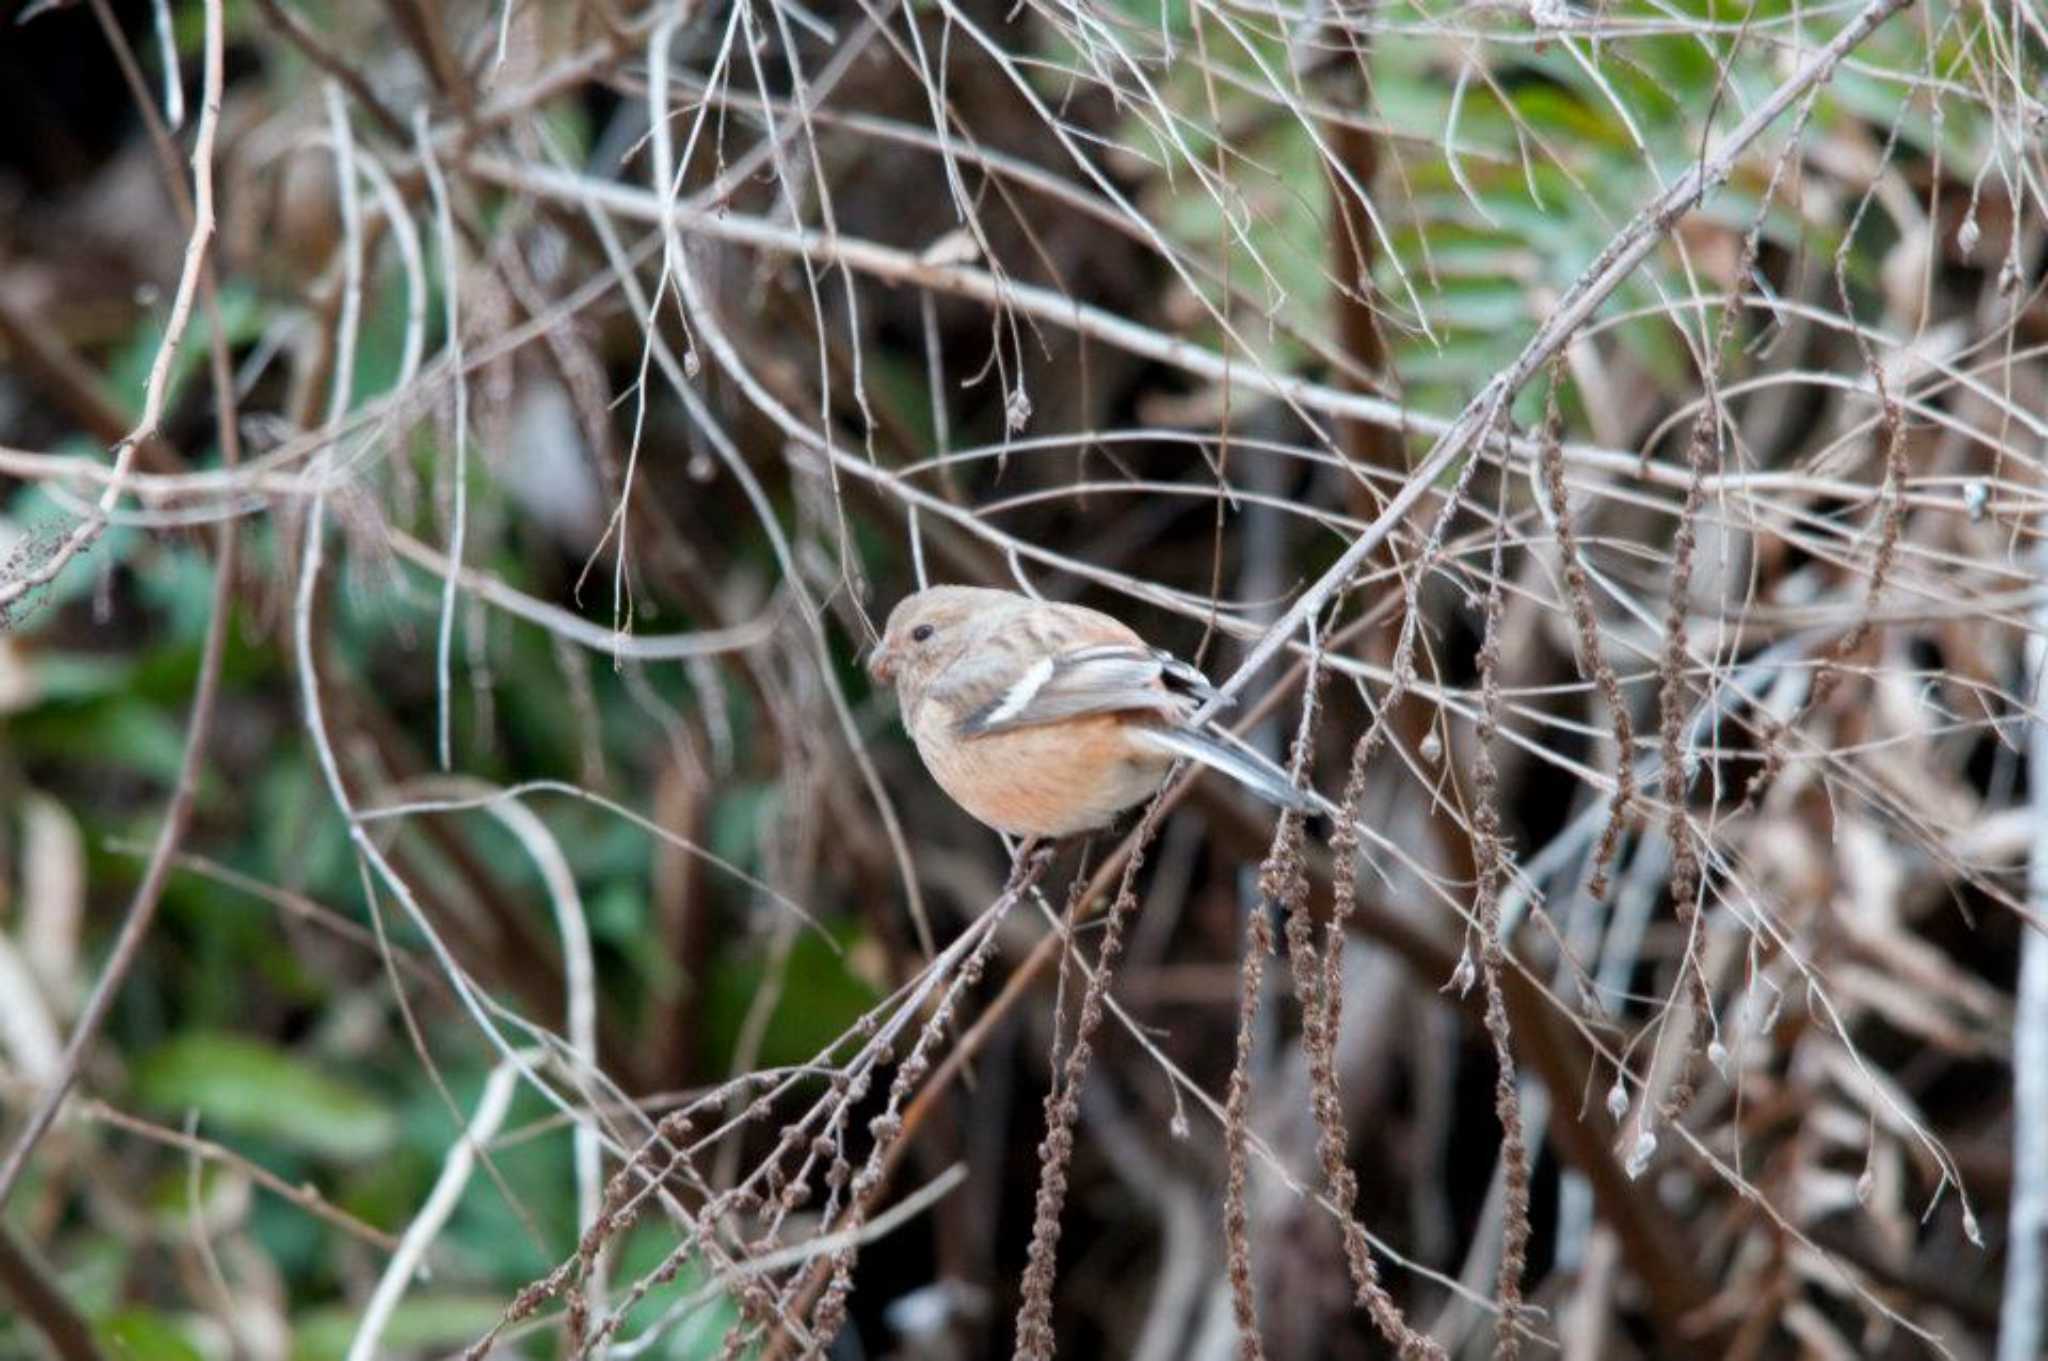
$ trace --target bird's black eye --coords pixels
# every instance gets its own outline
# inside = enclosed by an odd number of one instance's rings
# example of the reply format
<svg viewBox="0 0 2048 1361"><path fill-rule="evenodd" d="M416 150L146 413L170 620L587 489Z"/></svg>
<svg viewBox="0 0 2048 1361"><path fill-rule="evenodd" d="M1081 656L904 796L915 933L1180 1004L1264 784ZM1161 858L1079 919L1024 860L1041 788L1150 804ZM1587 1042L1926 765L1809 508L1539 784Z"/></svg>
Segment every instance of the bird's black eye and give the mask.
<svg viewBox="0 0 2048 1361"><path fill-rule="evenodd" d="M922 642L928 640L933 634L935 630L934 626L928 623L920 625L913 629L910 636L913 642Z"/></svg>

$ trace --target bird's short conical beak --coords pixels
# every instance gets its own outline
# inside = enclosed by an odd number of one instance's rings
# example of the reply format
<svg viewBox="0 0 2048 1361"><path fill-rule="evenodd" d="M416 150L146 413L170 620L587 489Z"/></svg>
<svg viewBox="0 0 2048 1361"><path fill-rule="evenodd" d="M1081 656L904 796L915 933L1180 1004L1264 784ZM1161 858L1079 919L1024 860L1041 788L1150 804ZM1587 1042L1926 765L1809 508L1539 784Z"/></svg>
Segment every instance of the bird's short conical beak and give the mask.
<svg viewBox="0 0 2048 1361"><path fill-rule="evenodd" d="M886 646L878 644L867 660L867 669L872 678L883 685L893 683L895 672L895 658Z"/></svg>

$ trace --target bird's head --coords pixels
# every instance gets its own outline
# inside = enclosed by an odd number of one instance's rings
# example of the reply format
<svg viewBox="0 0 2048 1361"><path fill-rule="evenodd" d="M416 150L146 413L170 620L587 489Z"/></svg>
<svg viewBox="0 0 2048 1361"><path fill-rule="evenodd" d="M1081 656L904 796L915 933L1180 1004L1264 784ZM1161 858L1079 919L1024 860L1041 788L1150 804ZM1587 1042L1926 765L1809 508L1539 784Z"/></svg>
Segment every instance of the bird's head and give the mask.
<svg viewBox="0 0 2048 1361"><path fill-rule="evenodd" d="M902 599L890 613L880 640L867 660L868 671L878 682L897 685L899 692L913 692L955 658L967 642L966 631L971 621L989 608L1000 608L1014 599L1010 593L971 587L946 585L926 588Z"/></svg>

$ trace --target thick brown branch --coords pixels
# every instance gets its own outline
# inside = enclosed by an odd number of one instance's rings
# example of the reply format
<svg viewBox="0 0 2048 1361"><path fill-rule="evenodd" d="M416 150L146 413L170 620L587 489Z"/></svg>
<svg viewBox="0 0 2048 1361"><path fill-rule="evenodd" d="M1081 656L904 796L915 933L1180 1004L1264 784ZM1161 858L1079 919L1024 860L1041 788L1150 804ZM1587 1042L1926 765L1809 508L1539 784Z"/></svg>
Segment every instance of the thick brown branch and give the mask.
<svg viewBox="0 0 2048 1361"><path fill-rule="evenodd" d="M59 1289L44 1265L8 1226L0 1222L0 1290L13 1299L23 1318L39 1330L61 1361L103 1361L102 1354L92 1336L89 1326Z"/></svg>

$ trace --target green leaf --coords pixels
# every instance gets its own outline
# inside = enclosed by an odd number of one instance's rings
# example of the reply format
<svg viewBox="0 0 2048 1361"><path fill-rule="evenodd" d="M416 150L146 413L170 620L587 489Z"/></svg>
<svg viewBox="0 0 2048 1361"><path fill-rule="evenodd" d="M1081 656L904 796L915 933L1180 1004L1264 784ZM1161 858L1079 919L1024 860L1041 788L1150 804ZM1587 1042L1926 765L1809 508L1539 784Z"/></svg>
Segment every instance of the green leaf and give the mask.
<svg viewBox="0 0 2048 1361"><path fill-rule="evenodd" d="M437 1351L465 1346L501 1320L505 1302L497 1296L421 1296L402 1301L391 1313L381 1339L380 1356L409 1351ZM345 1356L356 1332L362 1311L357 1308L334 1306L307 1311L294 1318L292 1361L334 1361Z"/></svg>
<svg viewBox="0 0 2048 1361"><path fill-rule="evenodd" d="M111 356L107 386L112 396L129 410L139 414L149 375L161 344L172 301L166 294L144 316ZM197 309L190 319L188 331L171 364L164 409L173 410L186 383L204 367L210 351L212 325L207 309ZM262 333L266 313L256 292L248 285L227 285L218 292L225 336L231 345L252 341Z"/></svg>
<svg viewBox="0 0 2048 1361"><path fill-rule="evenodd" d="M597 940L627 950L648 938L648 899L643 887L624 879L607 882L591 898L588 908L588 916L592 936Z"/></svg>
<svg viewBox="0 0 2048 1361"><path fill-rule="evenodd" d="M669 1310L701 1294L711 1279L694 1256L683 1261L671 1280L653 1286L629 1314L620 1337L640 1338L644 1330L666 1323L666 1332L647 1354L671 1361L709 1361L720 1354L724 1335L739 1318L739 1310L728 1293L713 1293L694 1308L669 1321ZM667 1265L676 1244L675 1233L666 1226L642 1225L619 1248L616 1271L620 1279L640 1278ZM758 1346L741 1354L750 1357L759 1354Z"/></svg>
<svg viewBox="0 0 2048 1361"><path fill-rule="evenodd" d="M78 653L40 653L32 656L30 662L35 681L35 698L37 702L73 701L100 698L116 693L126 684L134 668L134 657Z"/></svg>
<svg viewBox="0 0 2048 1361"><path fill-rule="evenodd" d="M153 611L165 614L169 638L196 642L203 636L212 612L214 569L212 562L194 548L167 544L149 560L146 570L138 570L135 587L138 597Z"/></svg>
<svg viewBox="0 0 2048 1361"><path fill-rule="evenodd" d="M145 1057L137 1067L136 1084L140 1098L155 1109L173 1113L196 1108L204 1124L246 1135L272 1139L316 1155L345 1160L367 1159L388 1150L398 1130L393 1115L376 1097L352 1085L318 1072L298 1056L245 1037L215 1032L182 1035Z"/></svg>
<svg viewBox="0 0 2048 1361"><path fill-rule="evenodd" d="M761 1052L751 1060L756 1067L788 1066L809 1062L847 1031L861 1014L880 1000L874 988L851 971L846 954L836 952L817 932L801 929L790 950L783 986L775 1011L762 1037ZM765 946L758 944L722 953L711 967L705 1019L707 1071L727 1072L744 1020L766 980ZM844 948L858 939L858 928L847 919L823 923Z"/></svg>
<svg viewBox="0 0 2048 1361"><path fill-rule="evenodd" d="M203 1355L179 1330L152 1311L128 1308L100 1322L96 1331L103 1348L109 1357L127 1361L203 1361Z"/></svg>
<svg viewBox="0 0 2048 1361"><path fill-rule="evenodd" d="M139 773L167 784L175 780L184 752L184 733L178 724L158 708L122 694L80 704L48 704L19 717L14 733L24 747L54 754L75 768L96 765Z"/></svg>
<svg viewBox="0 0 2048 1361"><path fill-rule="evenodd" d="M258 779L256 800L267 811L257 830L257 842L262 852L261 873L274 880L294 884L309 893L341 899L360 893L348 852L347 832L309 755L292 753L273 760Z"/></svg>
<svg viewBox="0 0 2048 1361"><path fill-rule="evenodd" d="M13 496L0 520L0 544L14 544L18 536L33 546L20 561L21 567L42 563L80 522L80 515L39 484L32 483ZM116 524L108 526L90 548L75 555L46 587L29 597L38 611L49 610L86 598L95 588L109 563L123 562L144 539L138 530ZM57 451L103 459L106 451L90 444L67 442Z"/></svg>

